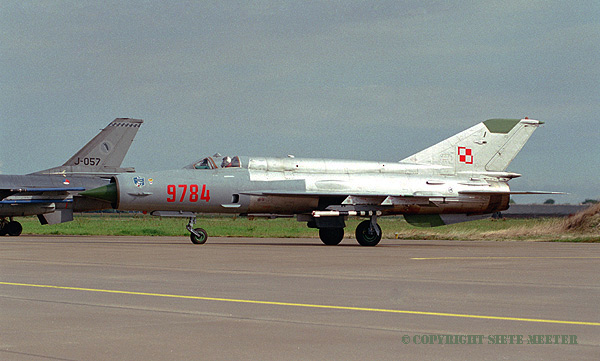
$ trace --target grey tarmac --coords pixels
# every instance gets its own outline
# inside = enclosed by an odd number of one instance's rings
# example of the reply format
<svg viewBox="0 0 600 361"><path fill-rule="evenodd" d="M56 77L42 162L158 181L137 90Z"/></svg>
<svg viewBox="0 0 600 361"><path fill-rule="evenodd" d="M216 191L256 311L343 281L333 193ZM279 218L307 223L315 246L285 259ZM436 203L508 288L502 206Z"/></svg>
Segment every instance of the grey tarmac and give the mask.
<svg viewBox="0 0 600 361"><path fill-rule="evenodd" d="M600 350L600 244L570 243L383 240L378 247L361 247L352 239L345 239L339 246L325 246L317 239L210 238L205 245L192 245L186 237L21 236L0 238L0 360L230 360L234 359L275 360L333 359L346 360L444 359L597 360Z"/></svg>

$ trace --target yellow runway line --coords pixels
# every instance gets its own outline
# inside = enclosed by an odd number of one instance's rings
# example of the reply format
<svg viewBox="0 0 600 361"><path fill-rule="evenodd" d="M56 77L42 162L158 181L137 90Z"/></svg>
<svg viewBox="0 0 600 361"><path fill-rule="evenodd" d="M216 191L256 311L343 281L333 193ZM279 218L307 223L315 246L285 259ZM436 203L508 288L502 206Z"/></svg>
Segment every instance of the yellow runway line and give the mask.
<svg viewBox="0 0 600 361"><path fill-rule="evenodd" d="M537 323L543 323L594 326L600 326L600 322L593 322L571 321L525 318L461 314L436 312L414 311L360 307L325 305L282 302L236 299L196 296L176 295L155 293L128 291L97 289L87 288L32 284L5 282L0 282L1 285L66 290L72 291L91 292L144 296L210 301L253 304L321 309L344 310L371 312L394 314L401 314L433 316L493 320L513 321Z"/></svg>

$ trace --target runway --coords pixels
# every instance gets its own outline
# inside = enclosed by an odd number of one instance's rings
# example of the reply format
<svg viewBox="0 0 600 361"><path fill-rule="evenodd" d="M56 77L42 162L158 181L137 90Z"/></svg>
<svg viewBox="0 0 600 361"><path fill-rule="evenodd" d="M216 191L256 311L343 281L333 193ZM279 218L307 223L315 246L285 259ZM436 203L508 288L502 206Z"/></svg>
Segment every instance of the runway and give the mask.
<svg viewBox="0 0 600 361"><path fill-rule="evenodd" d="M338 246L325 246L317 239L209 238L207 245L192 245L187 237L0 236L0 359L5 360L199 360L253 359L258 360L334 359L345 360L445 359L596 360L600 352L600 244L575 243L420 241L384 240L376 248L359 247L354 240L346 239Z"/></svg>

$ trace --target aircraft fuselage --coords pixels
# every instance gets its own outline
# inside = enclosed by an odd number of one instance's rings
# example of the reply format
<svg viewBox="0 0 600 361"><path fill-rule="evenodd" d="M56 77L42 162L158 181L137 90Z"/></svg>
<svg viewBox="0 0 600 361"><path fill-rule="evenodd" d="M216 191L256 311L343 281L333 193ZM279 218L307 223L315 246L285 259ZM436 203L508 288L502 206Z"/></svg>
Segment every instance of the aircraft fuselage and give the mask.
<svg viewBox="0 0 600 361"><path fill-rule="evenodd" d="M380 211L382 215L403 214L490 213L508 209L508 195L491 195L459 194L462 192L488 190L508 191L508 185L497 177L481 175L457 175L443 174L444 168L409 164L285 158L246 158L248 168L185 169L147 173L123 174L113 178L117 188L116 209L147 211L177 211L201 213L267 214L290 215L309 213L317 209L358 210L362 208Z"/></svg>

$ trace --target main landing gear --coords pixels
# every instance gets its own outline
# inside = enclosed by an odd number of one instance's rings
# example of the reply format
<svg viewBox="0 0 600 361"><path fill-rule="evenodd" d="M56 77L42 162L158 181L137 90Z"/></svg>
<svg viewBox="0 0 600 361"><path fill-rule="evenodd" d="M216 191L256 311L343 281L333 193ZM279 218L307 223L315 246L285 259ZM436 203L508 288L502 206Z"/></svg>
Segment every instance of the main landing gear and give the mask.
<svg viewBox="0 0 600 361"><path fill-rule="evenodd" d="M358 242L361 246L376 246L380 241L382 237L382 231L380 226L376 222L376 215L370 220L366 220L360 223L357 227L355 232L356 238Z"/></svg>
<svg viewBox="0 0 600 361"><path fill-rule="evenodd" d="M325 245L337 245L343 240L344 234L344 228L319 228L319 236L322 241Z"/></svg>
<svg viewBox="0 0 600 361"><path fill-rule="evenodd" d="M4 235L15 236L19 236L22 232L22 226L19 222L15 221L10 217L8 222L5 218L0 219L0 236L6 236Z"/></svg>
<svg viewBox="0 0 600 361"><path fill-rule="evenodd" d="M207 232L202 228L193 228L193 227L196 222L196 217L190 217L189 222L186 228L190 233L190 238L192 243L197 244L203 244L207 242L208 236Z"/></svg>
<svg viewBox="0 0 600 361"><path fill-rule="evenodd" d="M366 220L360 223L357 227L355 233L357 241L361 246L376 246L380 241L382 237L382 232L381 228L377 223L377 213L370 212L370 220ZM319 228L319 236L322 242L326 245L337 245L342 241L344 234L343 222L341 222L342 227L330 227L332 228L323 227ZM363 215L358 212L351 212L334 211L332 212L324 212L320 214L314 211L315 216L332 216L337 217ZM332 226L336 222L331 222Z"/></svg>

